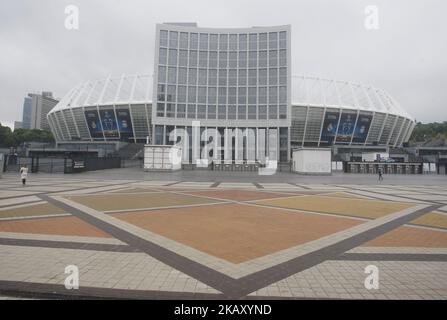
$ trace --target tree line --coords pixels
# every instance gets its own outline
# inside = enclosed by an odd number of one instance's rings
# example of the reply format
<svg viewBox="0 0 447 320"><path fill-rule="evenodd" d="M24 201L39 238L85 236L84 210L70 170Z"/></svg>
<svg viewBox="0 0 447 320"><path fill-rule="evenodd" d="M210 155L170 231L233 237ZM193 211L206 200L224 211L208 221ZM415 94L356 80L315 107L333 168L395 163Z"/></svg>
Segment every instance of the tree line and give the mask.
<svg viewBox="0 0 447 320"><path fill-rule="evenodd" d="M55 141L53 136L50 131L34 129L19 129L12 131L10 127L6 126L2 126L0 122L0 147L8 148L11 147L17 147L27 142L33 142L52 143Z"/></svg>
<svg viewBox="0 0 447 320"><path fill-rule="evenodd" d="M447 138L447 121L445 121L440 123L436 122L432 123L425 123L418 122L415 127L410 140L412 142L423 142L428 141L434 139L443 139Z"/></svg>

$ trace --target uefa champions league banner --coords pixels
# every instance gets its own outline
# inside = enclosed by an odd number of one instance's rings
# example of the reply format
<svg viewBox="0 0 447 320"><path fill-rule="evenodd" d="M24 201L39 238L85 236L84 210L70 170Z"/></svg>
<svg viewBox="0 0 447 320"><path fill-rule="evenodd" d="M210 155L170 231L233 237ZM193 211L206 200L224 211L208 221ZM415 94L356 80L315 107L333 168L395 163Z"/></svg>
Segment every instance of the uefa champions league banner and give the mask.
<svg viewBox="0 0 447 320"><path fill-rule="evenodd" d="M360 114L357 123L354 133L353 143L365 143L366 141L371 124L372 120L372 115L364 115Z"/></svg>
<svg viewBox="0 0 447 320"><path fill-rule="evenodd" d="M99 115L97 110L85 111L85 116L88 126L92 138L118 138L125 139L133 137L133 129L129 109L116 109L116 117L113 109L107 109L105 110L100 110Z"/></svg>
<svg viewBox="0 0 447 320"><path fill-rule="evenodd" d="M99 118L99 114L98 114L97 110L92 110L88 111L85 111L85 116L89 131L92 138L103 138L103 132L101 122Z"/></svg>
<svg viewBox="0 0 447 320"><path fill-rule="evenodd" d="M341 142L350 143L354 129L356 118L356 114L347 113L343 113L341 117L340 122L338 127L337 138L336 142Z"/></svg>
<svg viewBox="0 0 447 320"><path fill-rule="evenodd" d="M119 137L116 119L115 115L114 110L110 109L111 110L100 110L100 116L102 124L103 132L104 136L107 138L117 138Z"/></svg>
<svg viewBox="0 0 447 320"><path fill-rule="evenodd" d="M321 137L321 142L325 142L331 144L333 141L335 137L336 131L337 133L337 128L339 117L339 113L337 112L326 112L322 130Z"/></svg>
<svg viewBox="0 0 447 320"><path fill-rule="evenodd" d="M129 110L127 109L116 109L116 114L117 118L118 128L121 138L121 139L125 139L133 137L133 129Z"/></svg>

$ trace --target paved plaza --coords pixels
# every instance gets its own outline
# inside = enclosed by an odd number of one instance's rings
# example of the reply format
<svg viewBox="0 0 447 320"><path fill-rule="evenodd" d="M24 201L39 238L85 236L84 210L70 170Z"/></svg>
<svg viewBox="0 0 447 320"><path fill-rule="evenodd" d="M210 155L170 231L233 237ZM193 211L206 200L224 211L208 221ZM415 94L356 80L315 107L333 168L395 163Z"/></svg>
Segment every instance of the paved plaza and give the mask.
<svg viewBox="0 0 447 320"><path fill-rule="evenodd" d="M336 174L326 177L311 177L281 173L273 176L263 177L248 173L218 173L202 171L184 171L173 173L144 173L134 168L101 171L76 175L30 174L27 186L22 188L17 174L6 174L0 181L0 296L32 298L115 298L172 299L447 299L447 179L439 176L385 176L385 181L380 183L374 175ZM79 289L66 289L66 266L76 266L79 271ZM377 266L379 288L367 289L365 267Z"/></svg>

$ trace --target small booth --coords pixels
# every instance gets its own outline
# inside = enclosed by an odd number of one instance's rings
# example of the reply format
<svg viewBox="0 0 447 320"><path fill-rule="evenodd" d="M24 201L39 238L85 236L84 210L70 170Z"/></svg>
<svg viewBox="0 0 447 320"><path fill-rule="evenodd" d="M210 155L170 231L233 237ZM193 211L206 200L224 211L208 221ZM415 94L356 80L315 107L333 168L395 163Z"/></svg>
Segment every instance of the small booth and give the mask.
<svg viewBox="0 0 447 320"><path fill-rule="evenodd" d="M330 148L301 148L293 150L292 157L292 171L300 174L311 175L331 175L332 171L331 150Z"/></svg>
<svg viewBox="0 0 447 320"><path fill-rule="evenodd" d="M144 171L171 171L180 170L182 167L182 149L175 145L145 145L144 150Z"/></svg>

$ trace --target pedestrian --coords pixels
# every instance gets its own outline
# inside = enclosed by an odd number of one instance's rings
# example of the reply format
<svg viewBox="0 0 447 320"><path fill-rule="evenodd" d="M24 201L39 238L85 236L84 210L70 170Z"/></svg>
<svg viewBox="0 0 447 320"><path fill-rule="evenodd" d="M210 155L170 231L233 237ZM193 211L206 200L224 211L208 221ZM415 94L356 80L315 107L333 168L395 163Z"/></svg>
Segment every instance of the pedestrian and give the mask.
<svg viewBox="0 0 447 320"><path fill-rule="evenodd" d="M383 179L383 173L381 168L380 167L378 171L379 177L379 181L382 181Z"/></svg>
<svg viewBox="0 0 447 320"><path fill-rule="evenodd" d="M21 175L22 185L24 186L26 185L26 181L28 173L28 170L27 165L23 165L25 166L21 167L20 171Z"/></svg>

